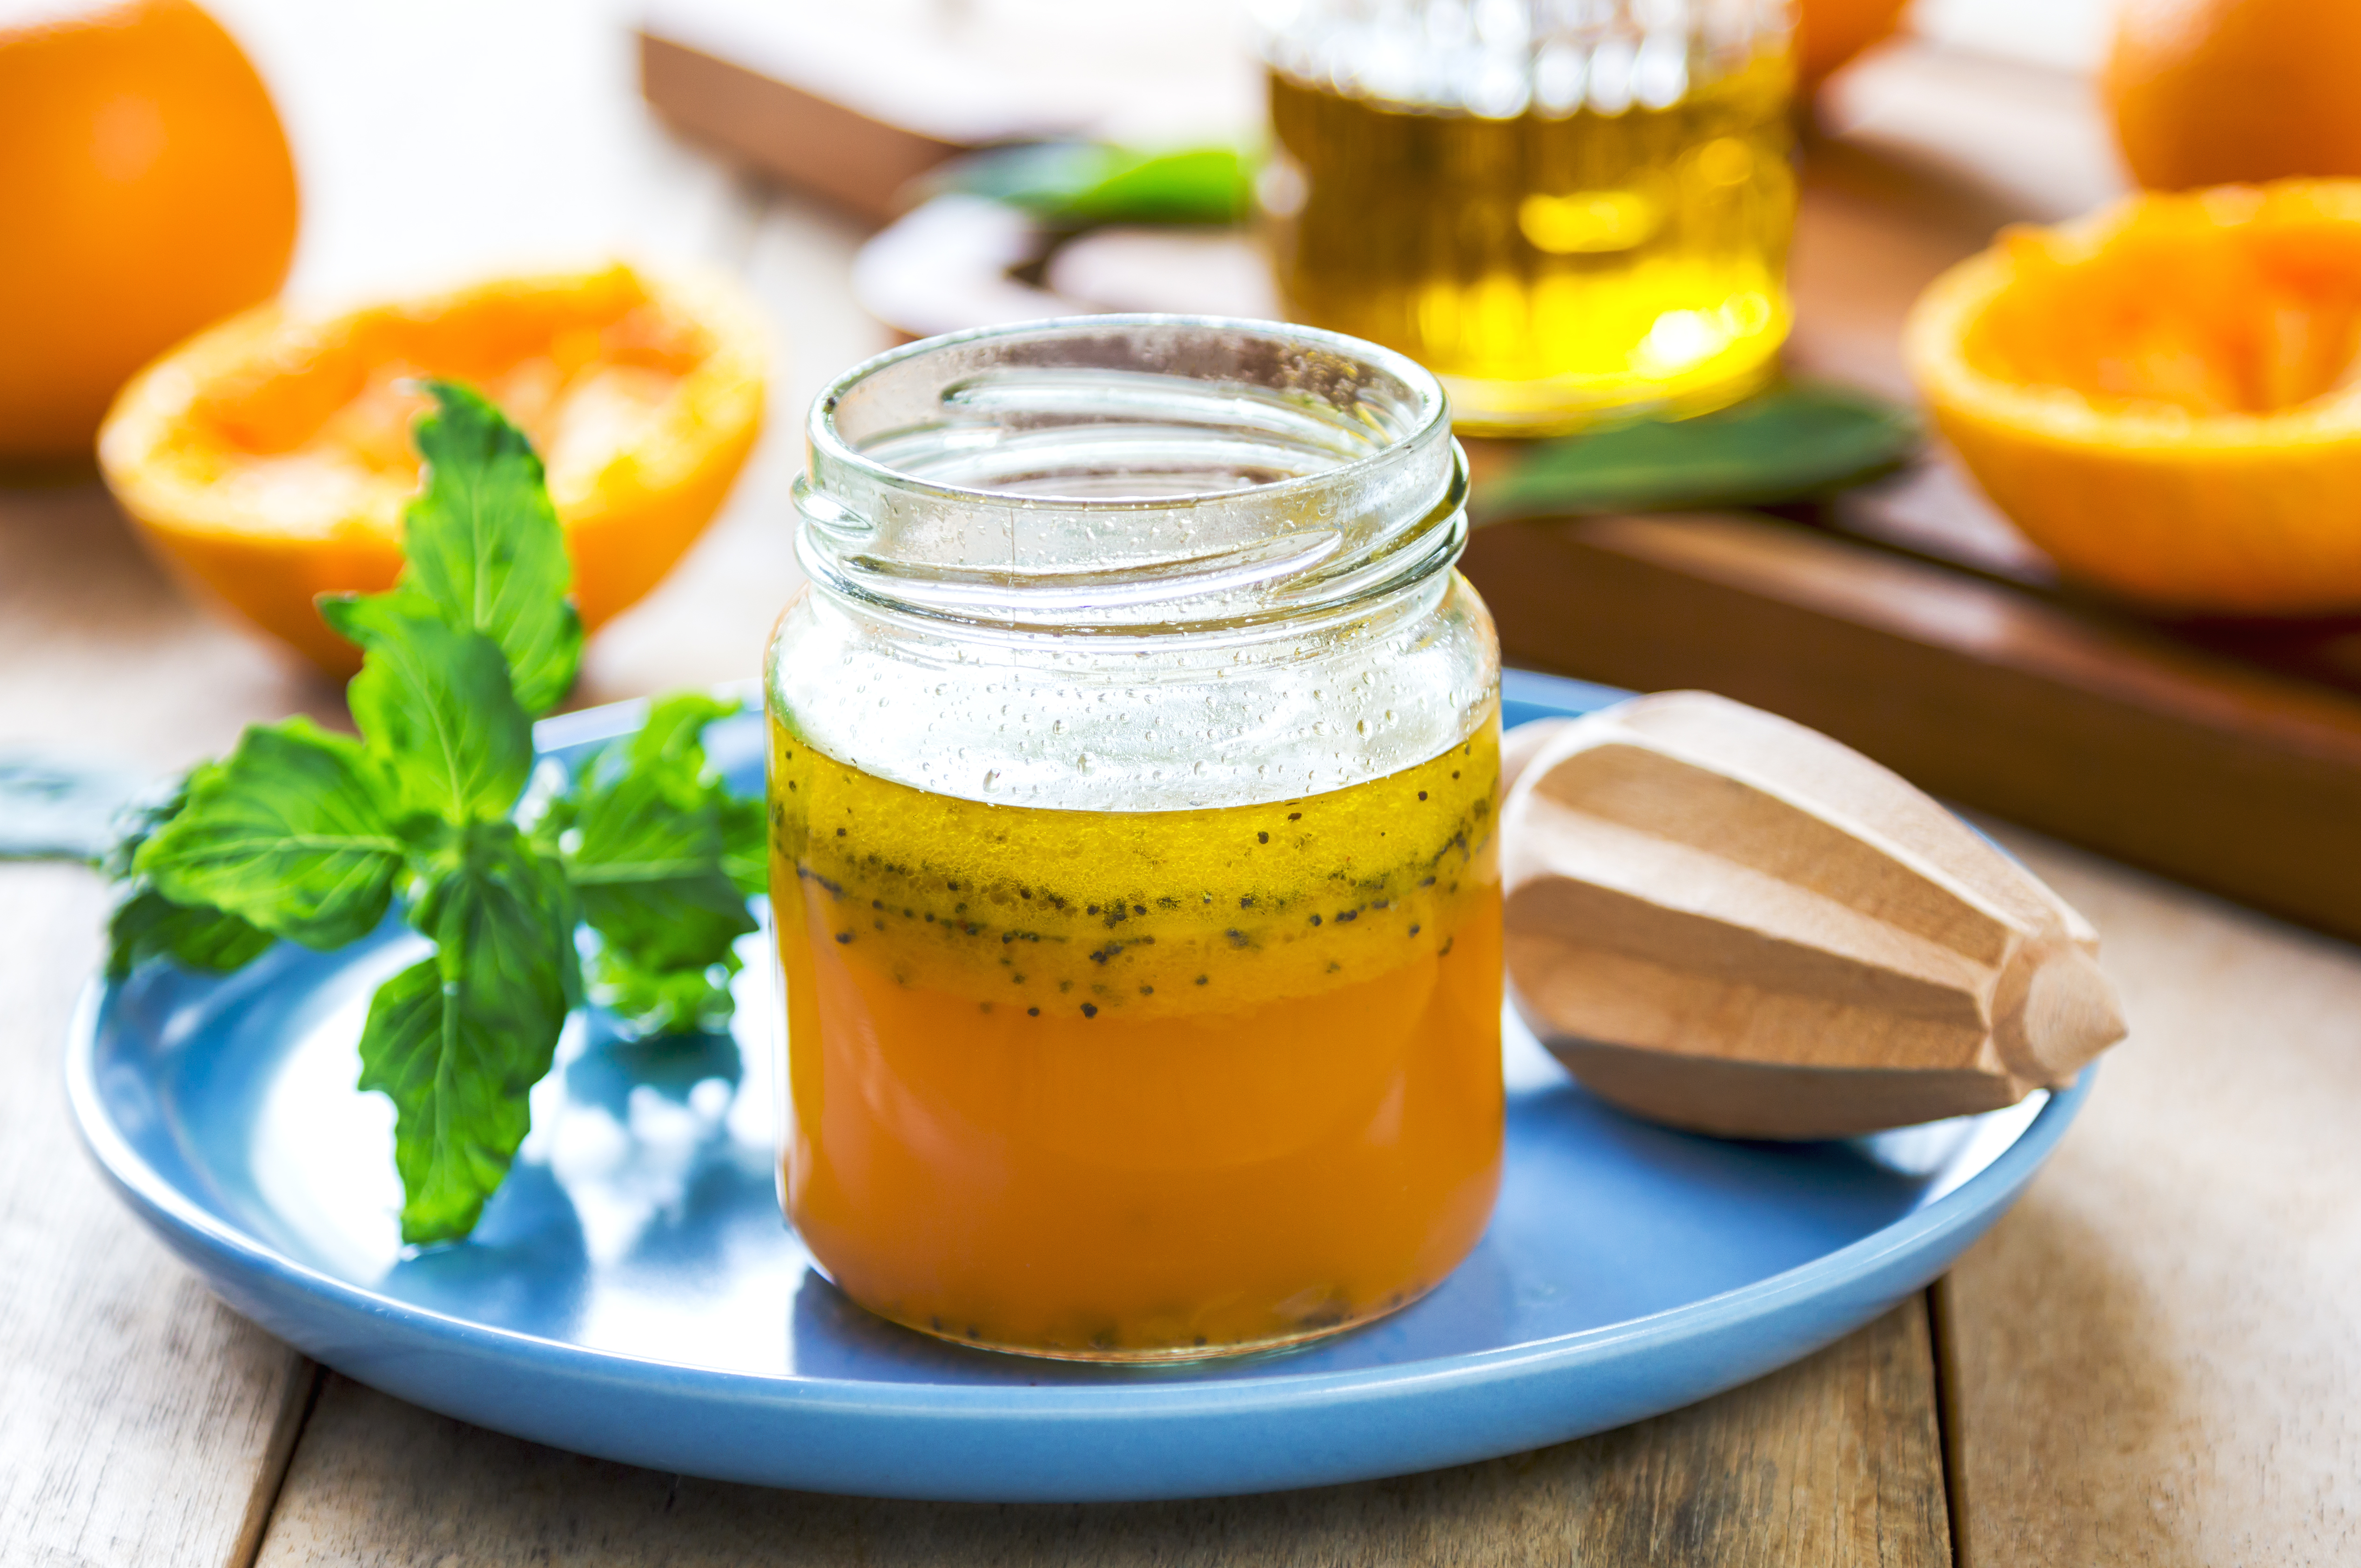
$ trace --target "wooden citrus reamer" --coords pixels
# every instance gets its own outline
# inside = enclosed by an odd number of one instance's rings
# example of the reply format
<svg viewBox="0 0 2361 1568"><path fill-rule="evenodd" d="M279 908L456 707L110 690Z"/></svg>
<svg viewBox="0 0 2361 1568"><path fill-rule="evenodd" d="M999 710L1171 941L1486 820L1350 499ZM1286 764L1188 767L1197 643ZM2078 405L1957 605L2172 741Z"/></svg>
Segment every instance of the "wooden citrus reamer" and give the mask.
<svg viewBox="0 0 2361 1568"><path fill-rule="evenodd" d="M1823 735L1765 712L1700 692L1675 692L1633 699L1579 719L1521 727L1508 740L1502 817L1508 969L1520 1010L1546 1045L1591 1091L1651 1119L1722 1135L1780 1138L1838 1136L2012 1105L2036 1087L2061 1085L2125 1031L2114 992L2095 964L2095 931L2048 887L1899 776Z"/></svg>

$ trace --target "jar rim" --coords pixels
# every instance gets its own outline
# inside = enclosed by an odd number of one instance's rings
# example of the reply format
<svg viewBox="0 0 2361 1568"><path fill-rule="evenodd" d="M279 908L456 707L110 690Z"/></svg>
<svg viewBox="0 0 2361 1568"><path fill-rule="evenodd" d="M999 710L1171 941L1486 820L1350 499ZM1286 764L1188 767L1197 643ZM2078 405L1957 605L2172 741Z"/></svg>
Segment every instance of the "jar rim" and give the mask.
<svg viewBox="0 0 2361 1568"><path fill-rule="evenodd" d="M880 609L975 627L1120 636L1268 627L1380 598L1450 566L1465 539L1466 477L1440 379L1404 355L1323 329L1217 316L1113 313L1011 323L919 341L853 367L814 403L807 469L795 482L797 557L812 584Z"/></svg>
<svg viewBox="0 0 2361 1568"><path fill-rule="evenodd" d="M1256 318L1162 313L1108 313L990 324L917 340L873 356L840 373L813 400L805 428L811 453L898 490L959 501L1006 500L1021 492L943 483L873 458L843 435L834 419L847 393L894 367L984 340L1073 337L1129 328L1167 328L1239 333L1327 352L1389 375L1416 395L1415 421L1369 451L1320 471L1267 483L1152 497L1058 497L1058 506L1112 513L1168 509L1181 504L1252 493L1280 501L1288 491L1333 485L1356 466L1374 464L1449 425L1448 396L1435 373L1397 350L1325 329Z"/></svg>

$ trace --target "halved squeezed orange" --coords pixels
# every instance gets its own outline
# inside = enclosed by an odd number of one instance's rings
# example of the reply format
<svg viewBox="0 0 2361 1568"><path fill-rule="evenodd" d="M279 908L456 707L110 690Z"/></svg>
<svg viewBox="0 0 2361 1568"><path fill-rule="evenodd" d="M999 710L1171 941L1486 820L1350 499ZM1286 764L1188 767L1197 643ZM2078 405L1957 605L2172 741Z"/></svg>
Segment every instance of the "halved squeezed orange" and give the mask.
<svg viewBox="0 0 2361 1568"><path fill-rule="evenodd" d="M2178 195L2147 194L2057 230L2020 229L1938 278L1916 306L1905 335L1908 361L1944 432L1989 498L2068 574L2168 611L2287 615L2361 608L2361 181L2289 181Z"/></svg>
<svg viewBox="0 0 2361 1568"><path fill-rule="evenodd" d="M830 1277L862 1306L909 1327L976 1345L1071 1359L1176 1360L1274 1347L1328 1333L1404 1305L1438 1284L1481 1238L1499 1185L1502 1146L1501 905L1493 830L1499 769L1497 722L1425 762L1346 789L1290 801L1195 810L1114 812L997 806L912 789L818 752L774 720L772 906L785 989L791 1109L784 1172L789 1218Z"/></svg>
<svg viewBox="0 0 2361 1568"><path fill-rule="evenodd" d="M389 587L401 569L400 515L420 481L408 428L427 400L406 383L423 376L458 378L481 389L533 439L568 541L577 607L592 628L643 597L687 549L717 512L759 431L763 394L763 333L752 306L719 280L655 280L619 265L598 271L502 280L451 293L315 318L268 304L200 334L142 370L121 392L100 433L99 460L112 491L161 555L246 618L334 674L357 669L359 652L326 628L313 605L316 594Z"/></svg>

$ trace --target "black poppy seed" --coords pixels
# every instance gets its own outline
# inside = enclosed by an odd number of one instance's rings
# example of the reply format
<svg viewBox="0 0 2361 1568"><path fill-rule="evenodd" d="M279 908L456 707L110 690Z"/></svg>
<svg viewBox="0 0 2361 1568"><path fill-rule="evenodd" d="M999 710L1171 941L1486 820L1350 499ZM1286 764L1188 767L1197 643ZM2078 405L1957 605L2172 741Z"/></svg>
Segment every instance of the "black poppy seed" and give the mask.
<svg viewBox="0 0 2361 1568"><path fill-rule="evenodd" d="M940 1332L943 1328L943 1323L939 1316L931 1316L930 1321L930 1325L934 1331Z"/></svg>
<svg viewBox="0 0 2361 1568"><path fill-rule="evenodd" d="M789 781L787 786L791 793L796 791L796 784L795 781Z"/></svg>
<svg viewBox="0 0 2361 1568"><path fill-rule="evenodd" d="M1004 934L1003 939L1004 945L1013 943L1016 937L1016 933L1012 931Z"/></svg>
<svg viewBox="0 0 2361 1568"><path fill-rule="evenodd" d="M850 944L853 939L853 934L849 931L837 933L835 939L840 944Z"/></svg>
<svg viewBox="0 0 2361 1568"><path fill-rule="evenodd" d="M1339 923L1349 922L1356 918L1357 910L1340 912L1335 917Z"/></svg>
<svg viewBox="0 0 2361 1568"><path fill-rule="evenodd" d="M1209 977L1206 975L1201 975L1196 977L1195 983L1201 986L1209 984Z"/></svg>
<svg viewBox="0 0 2361 1568"><path fill-rule="evenodd" d="M1333 960L1329 964L1326 972L1332 973L1340 971L1342 963Z"/></svg>
<svg viewBox="0 0 2361 1568"><path fill-rule="evenodd" d="M1310 916L1310 924L1315 927L1322 925L1322 917L1319 914L1314 914Z"/></svg>
<svg viewBox="0 0 2361 1568"><path fill-rule="evenodd" d="M1239 905L1241 908L1252 907L1254 901L1254 896L1250 894L1240 896Z"/></svg>
<svg viewBox="0 0 2361 1568"><path fill-rule="evenodd" d="M903 912L905 917L910 917L915 914L912 909L906 907Z"/></svg>
<svg viewBox="0 0 2361 1568"><path fill-rule="evenodd" d="M930 911L925 916L925 920L929 923L933 922L935 917Z"/></svg>
<svg viewBox="0 0 2361 1568"><path fill-rule="evenodd" d="M1086 1018L1094 1017L1097 1014L1098 1010L1095 1004L1088 1002L1082 1004L1082 1012Z"/></svg>
<svg viewBox="0 0 2361 1568"><path fill-rule="evenodd" d="M1459 779L1461 775L1459 771L1455 770L1449 775L1455 780Z"/></svg>
<svg viewBox="0 0 2361 1568"><path fill-rule="evenodd" d="M1139 988L1139 992L1142 996L1152 995L1154 992L1153 986L1149 985L1144 985Z"/></svg>
<svg viewBox="0 0 2361 1568"><path fill-rule="evenodd" d="M1012 974L1012 982L1020 984L1024 983L1026 980L1026 976L1020 973Z"/></svg>
<svg viewBox="0 0 2361 1568"><path fill-rule="evenodd" d="M1289 814L1288 820L1292 821L1300 820L1301 813L1298 812L1293 812Z"/></svg>
<svg viewBox="0 0 2361 1568"><path fill-rule="evenodd" d="M873 921L873 929L883 932L885 928L885 925L882 920Z"/></svg>
<svg viewBox="0 0 2361 1568"><path fill-rule="evenodd" d="M1422 802L1428 800L1428 792L1422 790L1418 793L1418 799Z"/></svg>
<svg viewBox="0 0 2361 1568"><path fill-rule="evenodd" d="M1419 925L1413 924L1409 928L1409 935L1412 937L1419 935L1422 928Z"/></svg>
<svg viewBox="0 0 2361 1568"><path fill-rule="evenodd" d="M842 828L838 828L835 831L835 836L841 838L847 836L847 830Z"/></svg>
<svg viewBox="0 0 2361 1568"><path fill-rule="evenodd" d="M1257 831L1257 843L1266 844L1269 841L1269 834L1266 831Z"/></svg>
<svg viewBox="0 0 2361 1568"><path fill-rule="evenodd" d="M1037 1006L1027 1008L1027 1015L1033 1017L1038 1017L1040 1009Z"/></svg>
<svg viewBox="0 0 2361 1568"><path fill-rule="evenodd" d="M871 907L873 909L881 909L884 907L881 901L873 899Z"/></svg>
<svg viewBox="0 0 2361 1568"><path fill-rule="evenodd" d="M1143 916L1148 912L1145 905L1135 904L1132 910L1135 914Z"/></svg>
<svg viewBox="0 0 2361 1568"><path fill-rule="evenodd" d="M988 1014L992 1012L992 1004L988 1002L983 1002L979 1004L981 1013Z"/></svg>
<svg viewBox="0 0 2361 1568"><path fill-rule="evenodd" d="M1100 913L1100 906L1096 905L1091 905L1086 907L1086 914L1094 916Z"/></svg>

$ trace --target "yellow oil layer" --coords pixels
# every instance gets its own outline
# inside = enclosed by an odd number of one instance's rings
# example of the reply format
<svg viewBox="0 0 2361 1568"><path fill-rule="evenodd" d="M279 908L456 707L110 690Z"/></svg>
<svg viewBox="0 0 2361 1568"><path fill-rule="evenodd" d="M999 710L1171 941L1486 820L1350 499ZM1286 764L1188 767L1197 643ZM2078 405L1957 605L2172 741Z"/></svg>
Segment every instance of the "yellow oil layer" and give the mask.
<svg viewBox="0 0 2361 1568"><path fill-rule="evenodd" d="M1431 1289L1480 1237L1498 1184L1501 1125L1499 896L1492 827L1498 780L1497 724L1419 766L1344 791L1259 806L1109 814L1002 806L931 794L880 779L818 752L774 721L771 780L774 908L787 998L792 1114L785 1159L790 1216L831 1277L864 1306L913 1327L990 1346L1088 1358L1159 1358L1251 1349L1334 1331Z"/></svg>
<svg viewBox="0 0 2361 1568"><path fill-rule="evenodd" d="M1786 111L1794 73L1786 53L1772 49L1735 72L1694 85L1669 107L1492 118L1392 106L1271 76L1274 135L1302 181L1300 205L1274 221L1274 256L1295 319L1378 341L1406 353L1449 379L1462 428L1512 432L1569 427L1626 409L1698 411L1740 396L1763 380L1790 326L1784 267L1796 204Z"/></svg>

